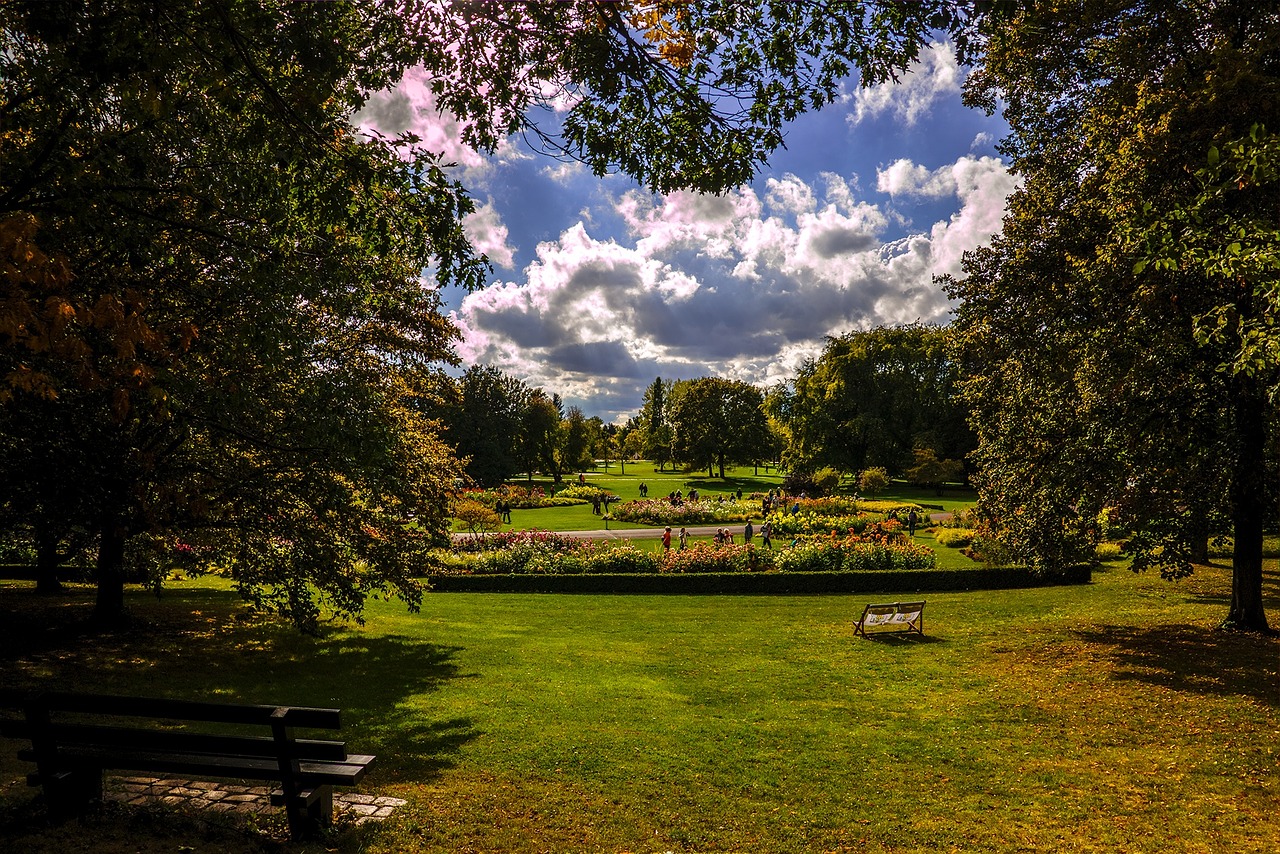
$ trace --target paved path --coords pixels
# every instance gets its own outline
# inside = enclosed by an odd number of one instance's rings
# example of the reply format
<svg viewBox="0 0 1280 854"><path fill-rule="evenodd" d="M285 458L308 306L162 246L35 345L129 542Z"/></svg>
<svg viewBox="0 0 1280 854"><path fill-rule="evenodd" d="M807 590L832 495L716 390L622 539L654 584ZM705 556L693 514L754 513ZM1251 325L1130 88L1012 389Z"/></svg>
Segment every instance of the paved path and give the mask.
<svg viewBox="0 0 1280 854"><path fill-rule="evenodd" d="M108 776L104 782L104 800L136 805L157 802L179 807L216 812L233 812L241 814L265 814L278 812L283 816L283 808L270 805L270 787L168 778ZM347 812L356 824L385 819L406 802L402 799L347 792L334 792L335 819Z"/></svg>

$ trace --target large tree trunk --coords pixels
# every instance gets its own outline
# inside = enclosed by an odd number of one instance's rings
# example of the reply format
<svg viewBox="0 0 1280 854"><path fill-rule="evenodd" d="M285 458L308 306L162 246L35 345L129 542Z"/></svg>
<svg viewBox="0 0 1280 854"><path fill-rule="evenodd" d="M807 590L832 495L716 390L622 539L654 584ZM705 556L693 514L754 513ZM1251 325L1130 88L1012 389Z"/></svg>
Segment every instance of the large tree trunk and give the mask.
<svg viewBox="0 0 1280 854"><path fill-rule="evenodd" d="M1234 382L1236 427L1238 441L1232 474L1231 495L1234 541L1232 591L1230 609L1222 628L1260 632L1270 632L1263 606L1263 536L1267 473L1266 446L1266 404L1256 379L1240 375Z"/></svg>
<svg viewBox="0 0 1280 854"><path fill-rule="evenodd" d="M37 528L36 537L36 592L43 594L55 594L63 591L63 586L58 578L58 569L63 559L58 550L59 542L57 536L41 528Z"/></svg>
<svg viewBox="0 0 1280 854"><path fill-rule="evenodd" d="M96 624L109 626L121 623L125 617L124 596L124 564L125 530L113 521L102 526L98 556L96 565L97 595L92 619Z"/></svg>

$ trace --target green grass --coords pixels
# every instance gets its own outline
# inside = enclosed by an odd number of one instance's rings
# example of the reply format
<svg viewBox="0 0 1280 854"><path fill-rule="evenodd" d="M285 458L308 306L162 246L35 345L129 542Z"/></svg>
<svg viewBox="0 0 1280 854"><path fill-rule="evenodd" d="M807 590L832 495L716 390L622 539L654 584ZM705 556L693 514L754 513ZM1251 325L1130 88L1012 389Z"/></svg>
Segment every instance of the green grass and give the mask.
<svg viewBox="0 0 1280 854"><path fill-rule="evenodd" d="M391 821L335 837L332 849L369 852L550 851L869 851L1271 852L1280 836L1275 804L1280 794L1280 641L1216 632L1229 588L1229 571L1212 566L1176 585L1116 568L1100 572L1092 586L927 595L924 640L853 638L850 622L868 597L649 597L435 594L415 616L394 603L372 602L364 629L334 629L311 639L252 620L238 620L227 593L200 582L184 582L160 600L131 593L140 626L132 633L93 637L47 631L50 625L88 610L92 595L82 590L70 604L36 598L26 587L0 590L0 615L6 623L3 687L46 685L136 693L341 706L352 747L378 754L380 763L360 789L405 797L410 803ZM17 763L2 759L5 816L31 814ZM22 850L34 850L67 851L65 837L27 832ZM135 828L128 851L175 851ZM1280 607L1276 565L1268 563L1267 597L1274 616Z"/></svg>

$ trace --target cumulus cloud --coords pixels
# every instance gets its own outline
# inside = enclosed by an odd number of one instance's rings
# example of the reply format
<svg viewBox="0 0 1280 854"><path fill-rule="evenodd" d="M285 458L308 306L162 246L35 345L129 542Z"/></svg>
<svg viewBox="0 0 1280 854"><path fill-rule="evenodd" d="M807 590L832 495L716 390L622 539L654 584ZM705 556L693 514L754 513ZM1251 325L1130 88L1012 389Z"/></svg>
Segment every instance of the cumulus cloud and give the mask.
<svg viewBox="0 0 1280 854"><path fill-rule="evenodd" d="M951 43L933 42L924 50L914 66L899 77L898 81L858 89L853 93L854 111L847 119L854 126L869 117L890 114L911 126L928 113L938 100L959 96L964 77Z"/></svg>
<svg viewBox="0 0 1280 854"><path fill-rule="evenodd" d="M945 320L951 307L932 277L957 270L961 252L986 242L999 227L1006 197L1015 184L1002 163L994 158L966 158L934 170L906 161L894 164L877 175L877 186L908 198L950 194L958 201L957 213L924 233L891 240L885 237L893 220L882 208L856 197L856 182L826 172L812 186L793 175L766 182L763 202L749 186L720 196L676 192L660 199L634 190L614 200L614 212L627 227L626 240L598 239L582 221L540 246L521 277L465 297L454 317L465 336L459 352L466 362L491 364L573 399L590 400L592 409L607 415L606 399L619 401L619 414L634 410L644 383L653 377L686 378L715 374L764 385L794 374L796 366L822 349L824 336L876 325Z"/></svg>
<svg viewBox="0 0 1280 854"><path fill-rule="evenodd" d="M505 163L529 159L532 155L521 151L509 140L502 141L494 153L482 154L464 142L465 124L438 104L430 85L430 76L421 66L408 70L395 88L371 94L362 108L350 120L358 128L366 132L377 132L391 138L408 132L419 138L416 148L439 155L442 161L467 188L484 187L491 181L497 168Z"/></svg>
<svg viewBox="0 0 1280 854"><path fill-rule="evenodd" d="M466 217L463 223L465 233L477 252L486 255L493 264L509 270L514 268L514 251L508 242L508 230L490 199Z"/></svg>

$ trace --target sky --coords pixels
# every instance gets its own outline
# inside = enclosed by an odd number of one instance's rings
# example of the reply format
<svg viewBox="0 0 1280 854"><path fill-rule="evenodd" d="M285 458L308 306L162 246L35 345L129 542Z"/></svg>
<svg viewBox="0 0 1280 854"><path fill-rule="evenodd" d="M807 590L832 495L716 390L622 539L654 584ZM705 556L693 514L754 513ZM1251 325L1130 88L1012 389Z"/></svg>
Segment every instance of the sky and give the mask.
<svg viewBox="0 0 1280 854"><path fill-rule="evenodd" d="M396 89L375 95L355 120L389 134L410 130L447 160L478 206L465 224L470 239L494 266L488 287L475 293L446 288L446 306L463 337L457 349L463 365L491 365L609 422L621 422L640 410L644 389L654 381L718 376L766 387L792 378L803 361L821 354L826 337L886 325L949 322L953 306L933 277L959 271L962 253L984 244L999 230L1006 198L1017 184L994 145L1008 132L1003 120L960 104L966 69L958 65L952 45L936 41L898 82L864 89L851 77L838 101L789 125L786 141L751 182L719 196L682 192L655 196L625 176L595 177L587 168L534 153L517 137L487 155L462 145L457 120L438 111L421 72L409 72Z"/></svg>

